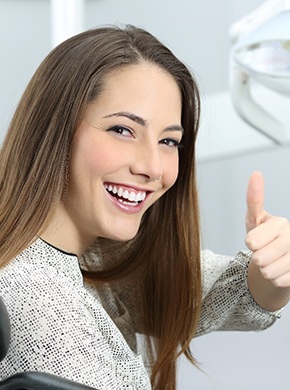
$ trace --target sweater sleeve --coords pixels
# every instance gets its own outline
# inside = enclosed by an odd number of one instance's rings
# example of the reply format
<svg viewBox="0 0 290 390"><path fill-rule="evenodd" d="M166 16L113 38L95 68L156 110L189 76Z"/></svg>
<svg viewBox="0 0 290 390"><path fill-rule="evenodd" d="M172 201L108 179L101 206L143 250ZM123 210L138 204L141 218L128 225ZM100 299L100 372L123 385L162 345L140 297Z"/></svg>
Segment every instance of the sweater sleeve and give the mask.
<svg viewBox="0 0 290 390"><path fill-rule="evenodd" d="M254 300L247 286L247 273L251 252L247 251L239 252L236 257L225 256L217 255L206 249L202 254L203 304L197 335L198 336L214 331L236 330L237 331L254 331L263 330L271 326L280 315L281 310L276 312L269 312L260 307Z"/></svg>

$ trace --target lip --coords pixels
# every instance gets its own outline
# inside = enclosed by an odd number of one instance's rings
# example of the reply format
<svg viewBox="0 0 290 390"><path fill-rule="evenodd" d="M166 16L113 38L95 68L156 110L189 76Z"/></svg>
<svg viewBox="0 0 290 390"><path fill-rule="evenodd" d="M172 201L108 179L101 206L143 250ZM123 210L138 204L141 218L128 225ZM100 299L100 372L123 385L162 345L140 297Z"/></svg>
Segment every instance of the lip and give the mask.
<svg viewBox="0 0 290 390"><path fill-rule="evenodd" d="M143 209L147 199L150 194L154 191L134 186L126 184L117 183L109 182L104 182L104 189L109 199L113 204L116 207L120 210L129 214L133 214L138 213ZM109 186L109 185L118 187L122 187L124 189L128 191L133 192L136 194L141 192L141 193L145 192L145 196L144 200L138 202L135 202L133 206L133 204L129 204L129 201L125 199L124 198L121 202L119 199L112 195L112 193L108 191L105 187L105 186Z"/></svg>

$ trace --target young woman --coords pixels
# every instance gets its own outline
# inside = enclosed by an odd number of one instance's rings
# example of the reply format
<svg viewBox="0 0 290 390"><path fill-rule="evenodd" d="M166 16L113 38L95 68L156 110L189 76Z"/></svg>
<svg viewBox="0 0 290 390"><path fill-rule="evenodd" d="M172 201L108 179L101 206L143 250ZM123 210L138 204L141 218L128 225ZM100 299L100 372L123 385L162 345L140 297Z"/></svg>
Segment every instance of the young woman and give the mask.
<svg viewBox="0 0 290 390"><path fill-rule="evenodd" d="M154 37L142 29L129 26L125 28L107 27L89 30L66 41L51 52L39 67L28 86L14 115L0 154L1 211L0 224L0 294L8 309L12 327L11 345L7 356L0 365L0 376L4 378L20 371L32 370L48 372L102 389L176 389L176 359L183 353L195 364L189 345L193 337L218 329L241 330L264 329L272 324L289 298L290 230L288 220L269 216L263 209L262 176L257 172L251 177L248 190L247 243L251 252L241 252L234 258L218 256L207 250L201 254L195 165L195 143L199 121L200 104L197 85L187 68ZM143 348L137 343L136 333L144 334L146 343Z"/></svg>

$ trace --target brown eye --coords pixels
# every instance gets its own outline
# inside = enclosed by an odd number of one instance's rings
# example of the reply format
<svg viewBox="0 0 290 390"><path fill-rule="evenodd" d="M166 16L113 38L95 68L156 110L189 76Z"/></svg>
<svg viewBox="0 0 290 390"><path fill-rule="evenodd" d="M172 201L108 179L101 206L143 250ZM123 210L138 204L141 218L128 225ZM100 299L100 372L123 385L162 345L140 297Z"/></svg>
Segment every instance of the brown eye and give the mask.
<svg viewBox="0 0 290 390"><path fill-rule="evenodd" d="M133 135L133 131L123 126L114 126L107 130L113 132L121 136L128 137L134 136Z"/></svg>
<svg viewBox="0 0 290 390"><path fill-rule="evenodd" d="M181 146L181 144L179 140L174 139L170 138L166 138L166 139L161 140L160 143L170 147L173 148L180 148Z"/></svg>

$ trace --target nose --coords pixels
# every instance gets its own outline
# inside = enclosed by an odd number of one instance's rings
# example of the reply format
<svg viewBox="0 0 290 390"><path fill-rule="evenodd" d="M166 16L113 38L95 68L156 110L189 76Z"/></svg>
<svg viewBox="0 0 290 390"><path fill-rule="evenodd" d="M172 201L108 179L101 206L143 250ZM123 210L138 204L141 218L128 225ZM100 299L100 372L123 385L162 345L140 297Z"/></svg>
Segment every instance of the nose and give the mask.
<svg viewBox="0 0 290 390"><path fill-rule="evenodd" d="M142 147L140 147L135 155L134 161L132 161L130 168L131 173L135 175L140 175L144 177L149 181L156 181L160 179L163 174L163 166L162 159L158 145L155 146L142 144Z"/></svg>

